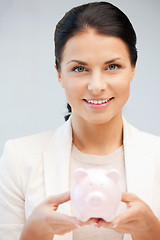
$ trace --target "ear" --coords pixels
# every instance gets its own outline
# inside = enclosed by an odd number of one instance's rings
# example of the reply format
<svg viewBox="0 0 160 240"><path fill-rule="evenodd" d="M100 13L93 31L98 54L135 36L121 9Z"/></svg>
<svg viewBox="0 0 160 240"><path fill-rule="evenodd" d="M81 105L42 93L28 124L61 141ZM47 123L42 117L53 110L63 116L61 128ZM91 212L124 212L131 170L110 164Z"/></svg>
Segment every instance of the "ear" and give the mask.
<svg viewBox="0 0 160 240"><path fill-rule="evenodd" d="M114 181L117 182L119 179L119 175L120 177L119 171L115 169L111 170L109 170L106 174L106 176L110 178Z"/></svg>
<svg viewBox="0 0 160 240"><path fill-rule="evenodd" d="M64 88L62 79L61 78L61 72L59 71L58 70L56 65L54 65L57 73L58 79L58 80L63 88Z"/></svg>
<svg viewBox="0 0 160 240"><path fill-rule="evenodd" d="M78 183L84 178L87 176L88 176L88 174L86 170L82 168L79 168L75 170L74 174L74 178L76 182L77 183Z"/></svg>
<svg viewBox="0 0 160 240"><path fill-rule="evenodd" d="M131 83L133 79L135 74L136 68L134 65L132 68L132 72Z"/></svg>

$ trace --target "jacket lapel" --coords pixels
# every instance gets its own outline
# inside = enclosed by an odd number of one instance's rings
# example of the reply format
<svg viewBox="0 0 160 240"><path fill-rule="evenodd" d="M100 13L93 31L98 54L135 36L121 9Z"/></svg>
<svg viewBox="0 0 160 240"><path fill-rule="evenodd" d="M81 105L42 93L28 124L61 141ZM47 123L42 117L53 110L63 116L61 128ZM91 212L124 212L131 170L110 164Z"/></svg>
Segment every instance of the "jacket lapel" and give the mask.
<svg viewBox="0 0 160 240"><path fill-rule="evenodd" d="M153 151L149 144L148 144L146 139L142 132L139 131L124 120L123 121L124 137L124 141L125 163L126 173L127 191L130 192L134 193L148 204L152 206L152 197L153 185L154 175L153 177L154 170Z"/></svg>
<svg viewBox="0 0 160 240"><path fill-rule="evenodd" d="M65 192L69 190L69 170L70 158L72 142L72 136L71 121L70 118L67 122L55 131L45 152L44 153L44 180L46 195L46 197L60 193L61 193ZM70 204L68 201L67 203L61 204L58 209L58 211L62 212L65 214L70 215ZM59 235L55 235L54 240L64 240L64 236ZM72 233L69 233L65 235L65 240L71 240L72 238Z"/></svg>
<svg viewBox="0 0 160 240"><path fill-rule="evenodd" d="M153 156L153 152L149 146L149 144L145 144L145 140L144 136L142 140L142 133L140 132L135 128L129 124L123 119L124 148L125 164L126 175L127 191L128 192L136 194L139 198L143 200L151 207L153 204L153 182L154 178L153 173L154 173ZM124 240L130 240L132 239L130 235L129 234L125 234L124 236Z"/></svg>

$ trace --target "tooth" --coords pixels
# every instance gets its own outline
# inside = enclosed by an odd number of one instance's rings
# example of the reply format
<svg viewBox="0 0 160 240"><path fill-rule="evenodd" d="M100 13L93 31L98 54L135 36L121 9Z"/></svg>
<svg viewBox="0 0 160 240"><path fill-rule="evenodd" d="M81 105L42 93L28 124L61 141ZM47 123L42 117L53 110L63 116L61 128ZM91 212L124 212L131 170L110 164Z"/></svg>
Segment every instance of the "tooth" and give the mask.
<svg viewBox="0 0 160 240"><path fill-rule="evenodd" d="M88 103L97 104L95 105L99 104L106 103L111 99L108 99L104 100L87 100Z"/></svg>

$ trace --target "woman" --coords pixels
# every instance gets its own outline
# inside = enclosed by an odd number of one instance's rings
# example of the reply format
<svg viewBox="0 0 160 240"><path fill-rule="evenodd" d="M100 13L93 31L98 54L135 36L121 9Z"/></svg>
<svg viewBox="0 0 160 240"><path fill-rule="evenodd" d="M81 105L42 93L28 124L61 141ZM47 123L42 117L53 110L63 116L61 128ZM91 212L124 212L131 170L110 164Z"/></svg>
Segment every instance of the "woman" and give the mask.
<svg viewBox="0 0 160 240"><path fill-rule="evenodd" d="M65 124L54 132L45 133L10 141L6 145L5 150L0 162L1 171L0 175L1 187L0 212L2 217L0 230L1 239L39 240L64 239L112 239L116 240L125 239L144 240L151 239L158 240L160 236L160 180L160 168L159 164L160 154L159 150L160 144L160 138L139 131L126 122L122 117L122 109L128 99L130 91L130 84L134 76L137 58L136 37L134 30L130 22L123 12L108 2L94 2L71 9L57 25L55 33L55 46L56 66L59 82L65 91L68 102L68 106L72 111L72 115ZM86 222L81 222L74 217L74 211L70 202L69 189L73 172L78 167L88 168L92 167L108 169L116 168L121 172L120 180L123 191L119 214L112 222L106 222L101 219L90 219Z"/></svg>

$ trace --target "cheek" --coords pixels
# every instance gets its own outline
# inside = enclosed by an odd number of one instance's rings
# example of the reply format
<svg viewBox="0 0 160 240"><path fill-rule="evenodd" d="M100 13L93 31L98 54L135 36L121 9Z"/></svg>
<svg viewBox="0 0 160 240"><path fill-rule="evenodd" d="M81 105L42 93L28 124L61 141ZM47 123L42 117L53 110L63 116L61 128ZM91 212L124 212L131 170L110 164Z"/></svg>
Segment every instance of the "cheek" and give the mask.
<svg viewBox="0 0 160 240"><path fill-rule="evenodd" d="M130 79L125 77L126 78L121 78L120 80L115 83L114 91L115 91L116 96L123 101L126 101L128 99L130 92Z"/></svg>
<svg viewBox="0 0 160 240"><path fill-rule="evenodd" d="M123 96L125 96L129 94L130 92L130 82L122 82L124 83L120 85L119 88L119 93Z"/></svg>
<svg viewBox="0 0 160 240"><path fill-rule="evenodd" d="M76 82L78 81L72 81L72 79L64 79L64 84L63 84L65 92L66 97L68 101L70 104L71 105L73 106L76 101L84 97L84 91L82 87L79 83Z"/></svg>

